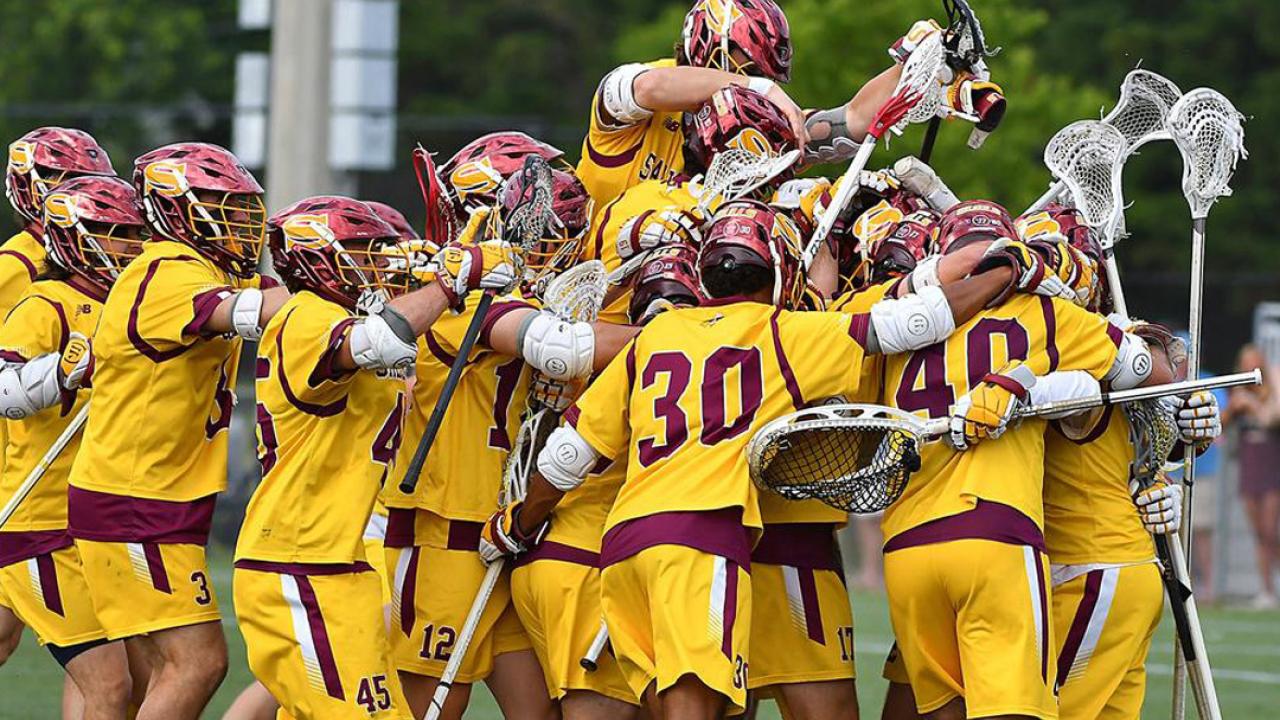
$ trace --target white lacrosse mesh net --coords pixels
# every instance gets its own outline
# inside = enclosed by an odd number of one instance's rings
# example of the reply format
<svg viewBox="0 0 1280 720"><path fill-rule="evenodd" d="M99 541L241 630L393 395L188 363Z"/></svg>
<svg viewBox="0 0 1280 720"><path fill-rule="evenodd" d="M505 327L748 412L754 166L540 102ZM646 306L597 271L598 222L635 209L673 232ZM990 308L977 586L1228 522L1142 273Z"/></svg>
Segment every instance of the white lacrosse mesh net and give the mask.
<svg viewBox="0 0 1280 720"><path fill-rule="evenodd" d="M1160 75L1149 71L1138 69L1127 74L1121 86L1119 99L1115 107L1103 117L1103 122L1116 128L1123 136L1130 151L1150 141L1169 138L1166 122L1172 107L1183 94L1176 84Z"/></svg>
<svg viewBox="0 0 1280 720"><path fill-rule="evenodd" d="M543 293L542 301L545 308L561 319L576 322L594 322L598 316L607 288L607 272L604 264L598 260L592 260L579 264L555 277L548 285Z"/></svg>
<svg viewBox="0 0 1280 720"><path fill-rule="evenodd" d="M1072 123L1055 134L1045 148L1044 161L1047 168L1066 185L1072 197L1073 204L1081 213L1086 224L1102 232L1114 225L1115 215L1122 210L1120 174L1127 145L1123 135L1115 128L1095 120L1084 120Z"/></svg>
<svg viewBox="0 0 1280 720"><path fill-rule="evenodd" d="M944 105L946 90L939 77L945 65L945 51L940 33L935 33L926 37L912 52L904 65L900 79L895 89L895 97L905 91L918 95L919 99L902 120L891 128L894 133L900 135L907 125L926 122L939 115Z"/></svg>
<svg viewBox="0 0 1280 720"><path fill-rule="evenodd" d="M702 180L704 190L703 203L708 203L718 198L722 203L740 199L775 177L795 163L800 154L797 149L779 156L758 154L741 148L730 148L715 154Z"/></svg>
<svg viewBox="0 0 1280 720"><path fill-rule="evenodd" d="M1174 410L1164 398L1159 398L1124 404L1122 408L1130 424L1130 438L1135 451L1130 466L1131 479L1137 480L1141 488L1150 485L1164 466L1179 439L1179 433Z"/></svg>
<svg viewBox="0 0 1280 720"><path fill-rule="evenodd" d="M1211 205L1219 198L1231 194L1229 183L1239 159L1248 157L1244 145L1243 116L1224 95L1211 89L1201 88L1190 92L1175 104L1168 119L1170 132L1184 159L1183 188L1194 217L1199 218L1206 216Z"/></svg>
<svg viewBox="0 0 1280 720"><path fill-rule="evenodd" d="M506 181L519 183L521 197L503 219L503 238L527 252L545 236L553 211L553 178L550 166L539 156L529 156L519 171Z"/></svg>

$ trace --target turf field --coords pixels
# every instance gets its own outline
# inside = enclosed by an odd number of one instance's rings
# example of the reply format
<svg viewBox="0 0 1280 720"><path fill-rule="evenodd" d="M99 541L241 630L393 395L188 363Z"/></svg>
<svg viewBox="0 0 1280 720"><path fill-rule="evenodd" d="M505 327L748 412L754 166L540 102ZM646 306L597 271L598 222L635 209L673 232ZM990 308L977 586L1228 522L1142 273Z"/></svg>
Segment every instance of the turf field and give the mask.
<svg viewBox="0 0 1280 720"><path fill-rule="evenodd" d="M1232 718L1272 717L1280 701L1280 612L1265 613L1207 609L1202 611L1208 648L1212 658L1224 716ZM0 671L0 720L56 720L62 679L59 667L28 633L14 657ZM859 683L862 717L877 719L885 683L879 678L880 664L888 648L890 633L884 597L876 593L857 593L853 598L859 668L864 679ZM1169 718L1172 648L1172 626L1167 620L1160 628L1148 668L1151 675L1144 718ZM251 678L245 663L243 643L232 618L224 624L231 654L231 671L205 717L217 719ZM214 558L215 583L225 617L230 619L230 566L225 554ZM483 720L500 718L495 705L485 692L475 693L468 717ZM777 718L772 705L766 704L759 717Z"/></svg>

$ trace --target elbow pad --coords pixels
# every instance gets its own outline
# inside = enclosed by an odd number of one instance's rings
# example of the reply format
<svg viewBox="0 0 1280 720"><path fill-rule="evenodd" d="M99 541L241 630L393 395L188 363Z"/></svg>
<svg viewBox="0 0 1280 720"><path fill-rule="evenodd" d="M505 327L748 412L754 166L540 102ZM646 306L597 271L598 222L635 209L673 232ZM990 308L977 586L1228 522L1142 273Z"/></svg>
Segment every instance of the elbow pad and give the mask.
<svg viewBox="0 0 1280 720"><path fill-rule="evenodd" d="M1054 402L1097 396L1101 394L1101 385L1091 374L1081 370L1053 372L1038 378L1036 382L1029 390L1028 402L1033 406ZM1064 412L1047 415L1048 419L1057 419L1065 417L1073 413Z"/></svg>
<svg viewBox="0 0 1280 720"><path fill-rule="evenodd" d="M573 426L563 425L554 430L548 437L544 446L537 459L537 470L547 482L561 492L568 492L580 486L601 456L582 437Z"/></svg>
<svg viewBox="0 0 1280 720"><path fill-rule="evenodd" d="M361 368L369 370L392 369L403 369L412 366L417 356L416 336L406 318L390 306L384 306L381 311L365 318L353 326L350 333L350 349L355 363Z"/></svg>
<svg viewBox="0 0 1280 720"><path fill-rule="evenodd" d="M232 300L231 311L231 324L234 333L244 339L254 341L259 340L263 332L260 322L263 302L263 294L261 290L254 288L248 288L237 292Z"/></svg>
<svg viewBox="0 0 1280 720"><path fill-rule="evenodd" d="M882 300L871 307L867 350L871 353L893 354L915 350L943 341L956 329L951 309L944 293L940 287L925 287L903 298Z"/></svg>
<svg viewBox="0 0 1280 720"><path fill-rule="evenodd" d="M0 414L11 420L21 420L58 403L61 398L61 385L58 372L60 360L59 354L52 353L40 356L20 366L11 365L0 371Z"/></svg>
<svg viewBox="0 0 1280 720"><path fill-rule="evenodd" d="M1114 389L1121 390L1131 389L1139 386L1151 375L1153 364L1150 349L1142 338L1127 332L1123 334L1116 358L1111 368L1104 377Z"/></svg>
<svg viewBox="0 0 1280 720"><path fill-rule="evenodd" d="M605 76L600 85L600 101L605 111L623 126L635 124L648 119L653 115L653 111L640 106L634 98L634 79L650 69L646 65L638 63L621 65Z"/></svg>
<svg viewBox="0 0 1280 720"><path fill-rule="evenodd" d="M563 321L545 310L532 314L523 321L517 335L517 346L523 359L536 369L556 380L565 381L588 377L592 371L595 348L595 334L591 323Z"/></svg>

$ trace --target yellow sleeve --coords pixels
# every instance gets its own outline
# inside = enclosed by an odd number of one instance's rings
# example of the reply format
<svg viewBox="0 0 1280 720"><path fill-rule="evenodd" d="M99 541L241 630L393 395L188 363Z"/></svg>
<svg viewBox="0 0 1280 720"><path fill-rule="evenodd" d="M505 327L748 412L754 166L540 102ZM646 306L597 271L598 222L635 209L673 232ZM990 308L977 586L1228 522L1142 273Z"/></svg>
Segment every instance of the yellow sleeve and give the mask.
<svg viewBox="0 0 1280 720"><path fill-rule="evenodd" d="M191 345L205 335L200 331L221 301L232 294L236 289L227 285L194 258L176 257L160 257L152 261L138 287L130 311L128 331L135 344L139 341L161 352Z"/></svg>
<svg viewBox="0 0 1280 720"><path fill-rule="evenodd" d="M319 307L315 304L291 309L281 323L281 330L275 337L275 347L269 351L276 364L283 388L290 399L311 405L330 406L343 400L357 371L343 371L334 367L334 361L340 348L356 319L335 307Z"/></svg>
<svg viewBox="0 0 1280 720"><path fill-rule="evenodd" d="M0 329L0 360L14 362L25 362L48 353L60 352L68 339L70 331L61 305L45 297L37 295L27 295L11 310Z"/></svg>
<svg viewBox="0 0 1280 720"><path fill-rule="evenodd" d="M782 312L775 315L774 332L785 379L788 369L793 379L787 381L796 385L805 404L838 395L853 398L858 392L866 355L864 347L869 323L869 315L832 312Z"/></svg>
<svg viewBox="0 0 1280 720"><path fill-rule="evenodd" d="M629 402L635 375L636 359L636 339L633 339L609 364L572 406L564 414L564 421L575 428L587 443L604 457L617 458L628 450L630 437Z"/></svg>
<svg viewBox="0 0 1280 720"><path fill-rule="evenodd" d="M1063 300L1052 298L1052 322L1054 326L1049 334L1047 345L1050 356L1050 370L1085 370L1099 380L1109 372L1115 360L1123 333L1099 314L1089 312Z"/></svg>

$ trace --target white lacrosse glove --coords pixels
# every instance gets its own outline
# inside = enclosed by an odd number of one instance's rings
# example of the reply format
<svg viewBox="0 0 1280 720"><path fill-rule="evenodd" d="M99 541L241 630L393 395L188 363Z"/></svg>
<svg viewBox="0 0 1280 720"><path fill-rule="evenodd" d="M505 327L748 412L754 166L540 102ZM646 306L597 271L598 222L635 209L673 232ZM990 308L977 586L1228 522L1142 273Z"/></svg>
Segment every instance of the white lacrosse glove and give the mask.
<svg viewBox="0 0 1280 720"><path fill-rule="evenodd" d="M1010 265L1014 271L1014 281L1011 288L1020 292L1052 297L1058 297L1071 302L1075 301L1076 295L1075 291L1047 267L1039 253L1021 241L1001 238L990 244L979 261L973 274L979 274L989 269L1003 265ZM994 305L1005 300L1003 295Z"/></svg>
<svg viewBox="0 0 1280 720"><path fill-rule="evenodd" d="M485 522L477 549L484 563L488 565L499 559L511 558L531 550L539 544L549 531L550 521L545 519L528 537L519 532L517 515L522 506L522 502L516 502L500 508Z"/></svg>
<svg viewBox="0 0 1280 720"><path fill-rule="evenodd" d="M566 410L582 392L585 388L585 383L582 379L564 380L558 380L550 377L536 370L531 377L529 392L532 400L543 407L559 412Z"/></svg>
<svg viewBox="0 0 1280 720"><path fill-rule="evenodd" d="M900 189L901 183L891 170L882 169L876 171L862 170L859 175L859 185L869 189L883 196L890 192Z"/></svg>
<svg viewBox="0 0 1280 720"><path fill-rule="evenodd" d="M1182 486L1173 484L1162 478L1145 489L1140 489L1135 481L1130 481L1130 491L1143 526L1153 534L1166 534L1175 532L1180 528L1182 513Z"/></svg>
<svg viewBox="0 0 1280 720"><path fill-rule="evenodd" d="M988 374L981 382L957 401L951 412L949 437L951 445L958 450L966 450L985 439L997 439L1002 435L1019 407L1028 399L1030 391L1038 381L1031 369L1019 361L1013 361L997 372Z"/></svg>
<svg viewBox="0 0 1280 720"><path fill-rule="evenodd" d="M698 209L686 210L675 206L666 209L646 211L626 221L619 230L616 240L616 246L619 257L624 261L638 254L661 247L684 243L699 247L702 239L702 227L707 218Z"/></svg>
<svg viewBox="0 0 1280 720"><path fill-rule="evenodd" d="M917 20L909 29L907 33L894 42L888 50L890 56L897 64L905 64L911 54L923 40L933 34L942 32L941 26L933 19Z"/></svg>
<svg viewBox="0 0 1280 720"><path fill-rule="evenodd" d="M1180 439L1187 443L1199 443L1210 442L1218 437L1222 432L1219 404L1211 391L1198 391L1187 397L1177 396L1169 396L1169 402L1177 410L1177 422L1180 432Z"/></svg>

